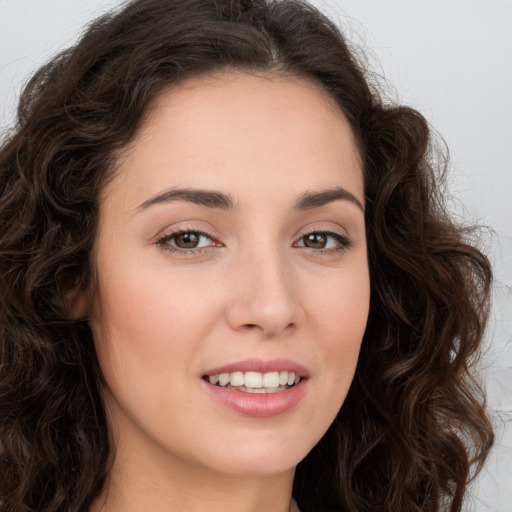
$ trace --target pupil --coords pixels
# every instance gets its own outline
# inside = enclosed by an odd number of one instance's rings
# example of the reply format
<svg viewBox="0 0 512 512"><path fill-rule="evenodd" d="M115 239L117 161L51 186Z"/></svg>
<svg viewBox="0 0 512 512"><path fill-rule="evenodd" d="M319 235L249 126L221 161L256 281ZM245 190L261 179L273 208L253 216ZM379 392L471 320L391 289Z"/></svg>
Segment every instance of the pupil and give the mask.
<svg viewBox="0 0 512 512"><path fill-rule="evenodd" d="M184 233L176 236L176 245L182 248L196 248L199 241L199 236L194 233Z"/></svg>
<svg viewBox="0 0 512 512"><path fill-rule="evenodd" d="M306 246L314 248L324 248L326 244L326 236L322 234L315 233L307 235L304 239L304 242Z"/></svg>

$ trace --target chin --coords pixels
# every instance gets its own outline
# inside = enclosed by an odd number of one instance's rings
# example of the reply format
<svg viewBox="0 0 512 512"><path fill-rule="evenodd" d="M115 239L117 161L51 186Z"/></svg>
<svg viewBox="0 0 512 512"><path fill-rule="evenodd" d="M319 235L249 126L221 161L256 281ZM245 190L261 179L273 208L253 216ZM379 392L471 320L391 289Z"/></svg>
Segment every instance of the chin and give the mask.
<svg viewBox="0 0 512 512"><path fill-rule="evenodd" d="M284 457L247 457L247 458L235 456L234 459L219 462L214 468L216 472L238 477L257 478L269 478L293 471L302 458L282 456Z"/></svg>
<svg viewBox="0 0 512 512"><path fill-rule="evenodd" d="M254 436L249 435L240 441L231 439L231 442L217 442L208 455L207 464L218 472L231 475L251 477L271 477L291 471L299 464L317 442L294 438L288 432L286 436L273 436L273 439L255 439ZM220 453L217 448L223 448Z"/></svg>

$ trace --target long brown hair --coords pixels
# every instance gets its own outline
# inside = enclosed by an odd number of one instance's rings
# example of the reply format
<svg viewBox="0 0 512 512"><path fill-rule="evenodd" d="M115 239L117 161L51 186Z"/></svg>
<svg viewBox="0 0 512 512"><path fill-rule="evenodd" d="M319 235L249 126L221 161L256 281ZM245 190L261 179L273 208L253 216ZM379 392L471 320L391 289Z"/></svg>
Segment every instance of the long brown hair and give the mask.
<svg viewBox="0 0 512 512"><path fill-rule="evenodd" d="M297 0L136 0L92 23L78 43L38 70L21 95L17 125L0 150L0 498L2 509L9 512L87 511L105 483L110 449L100 390L101 376L87 319L70 319L65 295L72 291L86 291L92 280L91 250L95 237L99 191L112 172L116 156L133 137L148 106L164 88L195 75L228 69L263 70L310 78L323 86L343 110L357 139L364 165L367 233L371 279L371 310L354 382L342 408L330 429L297 469L293 492L303 512L334 511L460 511L467 483L483 462L493 440L482 391L470 370L478 355L487 313L491 273L488 260L471 241L471 231L453 223L444 207L443 172L425 119L413 109L384 103L335 25L308 4Z"/></svg>

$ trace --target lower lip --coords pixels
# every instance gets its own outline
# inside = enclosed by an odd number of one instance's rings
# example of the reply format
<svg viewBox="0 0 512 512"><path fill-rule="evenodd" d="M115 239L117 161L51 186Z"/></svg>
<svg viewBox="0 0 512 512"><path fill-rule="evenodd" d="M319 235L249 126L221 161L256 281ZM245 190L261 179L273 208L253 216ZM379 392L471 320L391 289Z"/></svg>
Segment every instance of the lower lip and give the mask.
<svg viewBox="0 0 512 512"><path fill-rule="evenodd" d="M298 404L305 394L307 383L307 379L302 380L297 384L283 391L272 393L248 393L229 388L224 388L211 384L202 378L202 383L208 393L218 402L230 409L247 416L260 417L270 417L282 414L289 410Z"/></svg>

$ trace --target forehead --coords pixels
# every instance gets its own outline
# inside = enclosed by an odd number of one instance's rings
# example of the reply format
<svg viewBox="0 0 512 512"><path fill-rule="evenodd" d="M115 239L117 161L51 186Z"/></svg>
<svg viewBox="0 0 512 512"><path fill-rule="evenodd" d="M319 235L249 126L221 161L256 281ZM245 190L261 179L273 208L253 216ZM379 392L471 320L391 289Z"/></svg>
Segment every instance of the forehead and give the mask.
<svg viewBox="0 0 512 512"><path fill-rule="evenodd" d="M148 196L171 186L219 189L225 185L232 189L245 183L253 186L253 190L264 193L265 185L293 191L294 186L314 188L342 185L347 187L363 202L363 186L360 158L349 123L336 103L320 85L306 79L293 76L251 74L244 72L228 72L187 80L162 92L150 106L138 133L120 160L113 185L125 182L138 197Z"/></svg>

